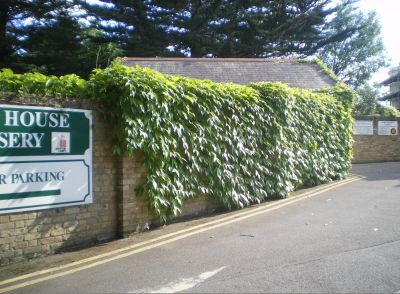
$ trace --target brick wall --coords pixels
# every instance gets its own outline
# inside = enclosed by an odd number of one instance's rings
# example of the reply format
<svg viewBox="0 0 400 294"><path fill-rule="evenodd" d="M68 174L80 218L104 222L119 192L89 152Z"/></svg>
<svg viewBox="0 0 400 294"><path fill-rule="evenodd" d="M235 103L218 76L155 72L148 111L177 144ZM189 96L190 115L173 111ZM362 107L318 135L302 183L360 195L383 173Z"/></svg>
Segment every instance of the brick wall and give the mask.
<svg viewBox="0 0 400 294"><path fill-rule="evenodd" d="M159 220L148 209L146 195L138 196L135 189L146 181L146 171L140 163L142 155L138 154L132 158L124 157L115 157L112 152L113 141L112 128L101 120L101 116L89 101L70 99L57 99L50 97L38 97L30 95L18 96L12 94L0 93L0 104L6 104L89 109L93 109L93 203L89 204L17 213L0 214L0 266L27 259L91 245L145 230L152 226L159 225ZM185 203L182 215L178 218L195 216L212 212L219 207L218 203L207 197L189 200Z"/></svg>
<svg viewBox="0 0 400 294"><path fill-rule="evenodd" d="M143 157L142 154L137 154L132 158L123 157L120 160L119 194L122 200L119 203L119 211L118 215L119 221L119 232L121 236L129 236L130 234L140 232L148 229L152 226L158 226L160 222L159 218L153 215L148 208L146 195L137 194L136 188L144 184L146 179L146 169L139 163ZM179 220L187 218L191 218L202 215L210 214L221 208L221 207L215 199L203 196L198 198L187 200L183 206L182 213L174 220Z"/></svg>
<svg viewBox="0 0 400 294"><path fill-rule="evenodd" d="M374 130L374 135L354 135L353 156L353 163L383 162L386 161L400 161L400 135L392 136L386 136L378 135L378 121L387 120L394 120L392 119L385 119L374 117L357 117L356 120L373 120ZM398 119L398 123L400 127L400 119Z"/></svg>
<svg viewBox="0 0 400 294"><path fill-rule="evenodd" d="M133 157L134 158L123 157L118 160L120 164L118 189L121 200L119 203L119 212L118 216L119 224L119 232L121 236L128 236L129 234L139 232L147 229L151 224L157 224L157 218L152 215L147 206L147 199L146 195L139 195L135 192L137 187L145 183L146 175L146 171L140 163L142 157L140 153Z"/></svg>
<svg viewBox="0 0 400 294"><path fill-rule="evenodd" d="M109 135L111 131L109 127L100 120L94 111L93 146L93 194L94 200L92 204L33 211L0 215L0 265L46 254L50 254L76 247L80 247L115 238L117 231L117 198L116 183L117 163L116 159L112 154L112 136ZM0 95L0 104L42 105L47 106L90 109L89 104L83 101L73 100L65 101L58 99L29 96L17 97Z"/></svg>

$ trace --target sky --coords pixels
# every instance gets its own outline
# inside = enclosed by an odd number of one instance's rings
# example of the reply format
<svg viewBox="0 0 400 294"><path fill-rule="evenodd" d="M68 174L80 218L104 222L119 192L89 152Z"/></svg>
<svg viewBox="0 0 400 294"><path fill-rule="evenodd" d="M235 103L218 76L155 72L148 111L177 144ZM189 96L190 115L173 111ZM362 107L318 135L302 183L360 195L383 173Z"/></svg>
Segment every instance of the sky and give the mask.
<svg viewBox="0 0 400 294"><path fill-rule="evenodd" d="M375 74L371 80L371 82L380 82L388 77L388 71L390 67L399 66L400 64L400 0L360 0L357 6L364 12L368 12L374 10L376 10L378 16L382 27L382 37L386 50L387 57L390 64L389 68L382 68Z"/></svg>

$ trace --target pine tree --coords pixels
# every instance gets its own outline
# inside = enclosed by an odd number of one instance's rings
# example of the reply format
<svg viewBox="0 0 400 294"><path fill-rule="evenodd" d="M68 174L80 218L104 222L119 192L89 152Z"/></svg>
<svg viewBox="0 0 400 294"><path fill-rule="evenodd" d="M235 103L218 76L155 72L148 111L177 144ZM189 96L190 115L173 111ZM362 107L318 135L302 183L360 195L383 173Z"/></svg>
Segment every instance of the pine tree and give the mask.
<svg viewBox="0 0 400 294"><path fill-rule="evenodd" d="M133 56L181 55L196 57L210 56L235 57L262 57L292 55L307 56L313 54L318 49L327 44L345 39L350 33L346 30L340 30L334 34L327 34L326 26L328 17L334 12L334 8L327 8L332 0L293 0L279 1L245 0L176 0L172 1L158 0L104 0L99 4L93 4L86 0L77 0L90 16L95 18L94 27L105 32L104 37L112 41L128 55Z"/></svg>
<svg viewBox="0 0 400 294"><path fill-rule="evenodd" d="M336 9L327 7L331 0L299 0L276 1L248 0L191 0L173 1L153 0L151 12L156 16L152 18L161 26L168 27L167 31L170 45L178 54L183 53L193 57L212 56L235 57L263 57L293 55L306 56L313 54L316 50L329 43L345 39L350 33L346 30L340 30L332 35L328 35L326 29L327 19Z"/></svg>
<svg viewBox="0 0 400 294"><path fill-rule="evenodd" d="M352 12L354 0L346 0L337 7L332 6L332 0L292 0L278 1L256 0L104 0L94 3L88 0L1 0L0 5L0 67L10 67L17 71L37 70L50 74L78 73L85 76L95 67L105 67L115 56L157 56L232 57L309 56L318 51L321 57L339 76L353 83L352 79L359 81L367 79L376 68L382 65L382 44L379 40L379 26L373 14L365 16ZM72 10L78 6L82 15L72 14ZM340 58L342 63L330 63ZM356 57L356 63L349 62ZM338 8L337 16L332 18Z"/></svg>
<svg viewBox="0 0 400 294"><path fill-rule="evenodd" d="M116 0L105 0L98 4L94 4L84 0L77 0L81 7L86 10L88 16L95 18L92 22L92 27L103 33L103 38L98 40L99 43L105 43L112 42L116 47L120 49L123 54L131 56L154 56L166 54L166 48L168 44L166 36L165 28L158 25L153 18L151 8L151 1L142 0L138 1Z"/></svg>
<svg viewBox="0 0 400 294"><path fill-rule="evenodd" d="M71 5L65 1L37 0L0 0L0 68L5 67L11 67L16 70L22 71L28 69L21 59L21 58L26 52L25 48L23 48L23 42L28 38L27 31L31 28L41 26L51 21L59 11L67 9Z"/></svg>
<svg viewBox="0 0 400 294"><path fill-rule="evenodd" d="M82 44L81 29L78 23L64 12L57 15L56 18L42 26L32 27L26 28L26 34L30 37L26 41L22 42L22 46L27 53L22 57L22 61L29 66L32 70L42 72L48 74L54 74L61 75L73 73L84 74L86 70L81 67L77 53L80 52Z"/></svg>

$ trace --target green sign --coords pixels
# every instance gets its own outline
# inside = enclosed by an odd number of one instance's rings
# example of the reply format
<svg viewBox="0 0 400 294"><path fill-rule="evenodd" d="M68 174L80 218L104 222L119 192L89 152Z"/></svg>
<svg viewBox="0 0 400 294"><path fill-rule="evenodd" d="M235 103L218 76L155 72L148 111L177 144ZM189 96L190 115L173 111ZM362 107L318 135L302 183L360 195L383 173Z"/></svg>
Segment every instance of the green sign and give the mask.
<svg viewBox="0 0 400 294"><path fill-rule="evenodd" d="M5 213L29 210L88 203L92 203L91 180L92 182L91 111L85 110L30 107L5 105L0 105L0 213Z"/></svg>
<svg viewBox="0 0 400 294"><path fill-rule="evenodd" d="M0 107L0 120L1 124L0 137L0 156L21 156L52 155L62 155L66 154L75 155L83 155L85 151L89 148L89 118L84 115L86 113L57 110L47 110L4 107ZM71 142L75 143L69 145L70 148L56 150L51 146L57 143L55 138L59 135L61 141L63 133L67 144Z"/></svg>

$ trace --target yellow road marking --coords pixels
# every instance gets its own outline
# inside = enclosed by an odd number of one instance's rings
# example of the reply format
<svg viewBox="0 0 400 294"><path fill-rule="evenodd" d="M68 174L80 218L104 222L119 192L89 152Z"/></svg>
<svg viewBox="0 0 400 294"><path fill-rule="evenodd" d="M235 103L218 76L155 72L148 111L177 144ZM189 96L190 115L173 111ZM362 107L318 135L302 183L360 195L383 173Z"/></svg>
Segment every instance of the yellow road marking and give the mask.
<svg viewBox="0 0 400 294"><path fill-rule="evenodd" d="M133 245L95 256L65 265L44 270L21 276L0 282L0 286L21 280L65 269L112 255L152 243L187 232L190 232L176 237L121 254L69 270L24 282L0 289L0 293L3 293L21 288L74 273L126 257L164 245L201 233L230 224L286 206L304 199L316 196L322 193L355 181L362 179L362 177L353 177L340 182L336 182L327 186L322 187L310 192L306 192L293 197L282 200L277 203L273 203L269 205L265 205L226 217L172 233Z"/></svg>
<svg viewBox="0 0 400 294"><path fill-rule="evenodd" d="M236 213L233 215L188 228L184 229L145 241L118 249L105 253L77 261L64 265L47 269L16 277L8 280L0 281L0 286L36 276L61 270L76 266L85 263L106 257L152 243L190 231L194 230L231 219L239 217L243 215L251 214L255 211L260 210L286 202L291 201L299 197L316 193L331 187L335 187L339 184L346 183L354 178L349 178L340 182L335 182L326 186L315 189L311 192L306 192L290 198L283 199L278 202L261 204L261 206L244 211Z"/></svg>

